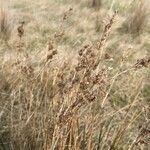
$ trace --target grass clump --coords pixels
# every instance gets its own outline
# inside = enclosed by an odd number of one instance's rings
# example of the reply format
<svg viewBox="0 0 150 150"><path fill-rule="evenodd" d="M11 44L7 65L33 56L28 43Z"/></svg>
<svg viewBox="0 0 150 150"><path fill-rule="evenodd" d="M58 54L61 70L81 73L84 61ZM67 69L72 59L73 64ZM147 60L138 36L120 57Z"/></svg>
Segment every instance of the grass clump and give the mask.
<svg viewBox="0 0 150 150"><path fill-rule="evenodd" d="M134 2L136 3L132 4L131 10L130 8L130 13L126 19L123 24L123 30L127 32L135 35L140 35L138 34L142 33L146 26L146 24L148 20L147 21L149 14L148 16L149 7L148 2L144 1L137 1L139 2Z"/></svg>
<svg viewBox="0 0 150 150"><path fill-rule="evenodd" d="M43 39L48 43L43 47L38 47L41 50L37 51L36 47L41 40L35 41L35 51L31 51L29 45L26 41L28 34L34 34L26 31L31 26L22 20L16 29L15 38L10 45L12 53L0 55L1 60L0 71L0 149L9 150L70 150L74 149L89 150L99 150L128 149L132 150L143 149L148 149L149 143L149 117L150 111L148 103L148 97L149 93L147 89L149 85L145 84L147 80L147 74L150 63L150 57L133 58L133 47L127 47L126 43L120 46L116 41L110 52L107 45L110 45L110 37L116 34L113 28L119 20L115 17L119 15L117 11L113 12L108 19L100 35L96 36L94 41L88 41L75 49L73 47L69 49L73 54L65 55L66 46L63 50L59 44L68 34L64 25L72 12L72 8L65 12L61 20L58 25L57 31L47 37L43 36L37 39ZM67 40L66 44L70 44ZM119 49L117 54L117 48Z"/></svg>

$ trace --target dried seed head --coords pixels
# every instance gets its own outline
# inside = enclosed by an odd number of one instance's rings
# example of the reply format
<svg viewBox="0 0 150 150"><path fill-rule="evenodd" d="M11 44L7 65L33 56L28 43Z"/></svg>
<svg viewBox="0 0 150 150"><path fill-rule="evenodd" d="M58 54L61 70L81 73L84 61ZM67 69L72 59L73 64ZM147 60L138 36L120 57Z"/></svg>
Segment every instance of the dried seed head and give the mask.
<svg viewBox="0 0 150 150"><path fill-rule="evenodd" d="M88 44L84 45L84 47L85 49L91 46Z"/></svg>
<svg viewBox="0 0 150 150"><path fill-rule="evenodd" d="M66 20L67 18L67 14L65 13L63 17L63 20Z"/></svg>
<svg viewBox="0 0 150 150"><path fill-rule="evenodd" d="M74 9L71 7L70 6L69 11L72 11Z"/></svg>
<svg viewBox="0 0 150 150"><path fill-rule="evenodd" d="M53 41L50 40L47 45L46 59L46 62L52 59L54 56L55 55L57 54L57 49L54 49Z"/></svg>
<svg viewBox="0 0 150 150"><path fill-rule="evenodd" d="M24 66L21 65L20 68L22 73L28 76L34 75L33 74L34 70L32 66L26 66L28 65Z"/></svg>
<svg viewBox="0 0 150 150"><path fill-rule="evenodd" d="M83 49L80 49L78 53L80 57L81 55L82 57L84 50Z"/></svg>
<svg viewBox="0 0 150 150"><path fill-rule="evenodd" d="M90 55L92 51L92 49L91 48L87 48L86 53L86 55Z"/></svg>
<svg viewBox="0 0 150 150"><path fill-rule="evenodd" d="M105 53L104 59L111 59L111 56L107 53Z"/></svg>
<svg viewBox="0 0 150 150"><path fill-rule="evenodd" d="M57 50L53 50L52 53L52 55L56 55L57 54Z"/></svg>
<svg viewBox="0 0 150 150"><path fill-rule="evenodd" d="M149 66L150 62L150 58L145 58L137 60L136 64L134 66L135 68L139 68L146 67L147 68Z"/></svg>
<svg viewBox="0 0 150 150"><path fill-rule="evenodd" d="M53 56L54 55L51 54L47 55L47 61L53 58Z"/></svg>
<svg viewBox="0 0 150 150"><path fill-rule="evenodd" d="M20 37L21 38L23 36L24 32L24 27L23 29L25 22L23 20L21 23L20 21L20 25L17 29L19 38Z"/></svg>
<svg viewBox="0 0 150 150"><path fill-rule="evenodd" d="M66 20L70 13L73 9L74 8L68 8L70 9L66 11L63 16L63 21Z"/></svg>
<svg viewBox="0 0 150 150"><path fill-rule="evenodd" d="M100 40L97 44L98 45L98 49L100 49L105 45L105 41L106 41L109 34L111 30L111 28L114 22L115 18L117 14L117 11L115 11L113 15L107 24L105 25L104 30L102 36Z"/></svg>
<svg viewBox="0 0 150 150"><path fill-rule="evenodd" d="M93 51L89 56L92 61L94 61L93 64L95 61L95 59L96 55Z"/></svg>
<svg viewBox="0 0 150 150"><path fill-rule="evenodd" d="M54 48L53 43L52 41L49 41L47 47L48 52L49 51L53 49Z"/></svg>

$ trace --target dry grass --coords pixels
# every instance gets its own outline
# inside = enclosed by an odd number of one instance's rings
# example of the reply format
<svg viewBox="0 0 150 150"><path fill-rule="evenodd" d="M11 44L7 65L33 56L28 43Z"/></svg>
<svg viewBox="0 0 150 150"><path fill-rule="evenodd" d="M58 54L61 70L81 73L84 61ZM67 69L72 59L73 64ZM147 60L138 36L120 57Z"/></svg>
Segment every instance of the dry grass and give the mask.
<svg viewBox="0 0 150 150"><path fill-rule="evenodd" d="M102 0L92 0L92 7L99 8L100 8L102 4Z"/></svg>
<svg viewBox="0 0 150 150"><path fill-rule="evenodd" d="M149 149L150 123L149 77L149 71L150 61L148 49L144 47L144 40L138 45L136 40L131 41L118 33L117 28L121 19L120 14L116 11L112 12L108 17L104 17L104 25L98 34L94 31L95 25L96 13L90 8L81 8L83 3L76 4L72 10L70 3L74 4L74 1L64 2L61 6L55 1L51 1L49 5L48 1L39 2L32 0L32 7L38 9L40 4L42 9L39 15L39 20L33 19L33 17L25 15L25 22L21 20L20 24L16 24L16 31L10 40L10 46L12 51L2 53L0 63L1 63L0 70L0 149L5 150L101 150L138 150ZM49 7L55 9L56 15L60 16L48 21L49 13L45 20L43 16ZM25 9L24 2L13 1L19 9ZM81 43L81 32L86 39ZM143 53L137 51L143 47ZM52 30L55 21L56 28ZM83 14L77 12L80 10ZM88 16L84 23L85 17ZM91 14L91 18L87 15ZM88 19L94 22L88 21Z"/></svg>
<svg viewBox="0 0 150 150"><path fill-rule="evenodd" d="M11 18L9 17L7 11L2 8L0 8L0 39L1 37L4 41L8 41L10 39L11 31L12 30L11 27L11 23L9 19Z"/></svg>
<svg viewBox="0 0 150 150"><path fill-rule="evenodd" d="M139 35L145 28L148 20L149 15L148 17L149 9L149 2L145 1L137 1L138 2L134 2L132 5L134 6L132 6L130 11L131 11L129 15L123 24L123 29L124 27L126 31L135 35Z"/></svg>

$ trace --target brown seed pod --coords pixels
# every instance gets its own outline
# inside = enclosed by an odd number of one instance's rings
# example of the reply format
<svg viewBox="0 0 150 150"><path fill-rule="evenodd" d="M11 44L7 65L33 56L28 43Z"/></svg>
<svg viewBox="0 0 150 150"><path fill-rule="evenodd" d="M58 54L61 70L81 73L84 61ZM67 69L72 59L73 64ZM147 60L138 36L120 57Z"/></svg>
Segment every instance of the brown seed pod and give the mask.
<svg viewBox="0 0 150 150"><path fill-rule="evenodd" d="M19 38L20 37L21 38L23 36L24 32L24 27L23 29L25 22L23 20L21 23L20 21L20 25L17 29Z"/></svg>

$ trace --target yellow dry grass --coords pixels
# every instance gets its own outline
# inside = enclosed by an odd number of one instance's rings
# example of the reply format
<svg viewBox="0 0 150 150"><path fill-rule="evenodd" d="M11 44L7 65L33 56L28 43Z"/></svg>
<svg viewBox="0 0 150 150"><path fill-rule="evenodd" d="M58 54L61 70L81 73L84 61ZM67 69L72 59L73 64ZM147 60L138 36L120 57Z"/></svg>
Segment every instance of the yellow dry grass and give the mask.
<svg viewBox="0 0 150 150"><path fill-rule="evenodd" d="M92 8L92 1L84 0L45 0L41 1L33 0L12 0L7 2L1 1L0 26L0 35L8 35L7 38L1 36L0 41L0 149L5 150L108 150L141 150L148 149L150 144L150 81L150 74L149 70L150 62L150 45L149 40L150 36L148 14L141 15L141 20L136 24L132 22L137 15L131 15L129 5L134 4L134 1L127 2L118 0L114 1L107 0L102 2L99 9ZM128 32L128 30L121 30L124 28L124 22L133 26L137 25L142 30L136 35L132 32ZM137 12L145 13L141 8ZM131 31L133 27L127 26ZM132 19L127 19L130 14Z"/></svg>

